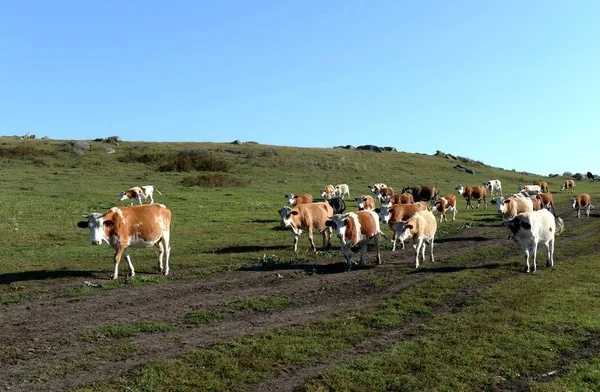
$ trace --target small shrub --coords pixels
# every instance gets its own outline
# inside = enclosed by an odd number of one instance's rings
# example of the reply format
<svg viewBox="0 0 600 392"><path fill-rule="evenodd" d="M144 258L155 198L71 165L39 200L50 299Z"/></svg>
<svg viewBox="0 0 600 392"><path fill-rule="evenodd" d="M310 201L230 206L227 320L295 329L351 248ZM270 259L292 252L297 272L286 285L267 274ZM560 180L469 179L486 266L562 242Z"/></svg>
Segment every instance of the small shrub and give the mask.
<svg viewBox="0 0 600 392"><path fill-rule="evenodd" d="M245 186L250 182L243 180L239 179L230 175L224 174L206 174L192 177L187 177L181 180L181 185L188 187L196 186L216 188L217 187L234 187Z"/></svg>
<svg viewBox="0 0 600 392"><path fill-rule="evenodd" d="M13 146L15 147L4 148L0 148L0 157L6 158L19 159L35 159L41 156L50 156L55 154L32 146Z"/></svg>
<svg viewBox="0 0 600 392"><path fill-rule="evenodd" d="M179 172L200 171L204 171L227 172L231 170L231 163L213 156L204 151L194 150L185 150L170 158L170 162L169 162L160 166L158 171L167 172L175 171Z"/></svg>
<svg viewBox="0 0 600 392"><path fill-rule="evenodd" d="M123 163L140 163L155 166L160 166L164 164L168 161L169 156L164 153L155 152L141 153L137 153L129 151L119 158L119 161Z"/></svg>

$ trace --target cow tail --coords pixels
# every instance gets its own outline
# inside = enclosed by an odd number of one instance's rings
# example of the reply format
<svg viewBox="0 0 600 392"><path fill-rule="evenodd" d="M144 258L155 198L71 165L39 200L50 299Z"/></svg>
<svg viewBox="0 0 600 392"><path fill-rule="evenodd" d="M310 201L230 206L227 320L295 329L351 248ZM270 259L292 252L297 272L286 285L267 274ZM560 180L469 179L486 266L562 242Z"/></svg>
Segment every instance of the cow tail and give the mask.
<svg viewBox="0 0 600 392"><path fill-rule="evenodd" d="M155 192L156 190L162 197L162 194L158 189L154 188Z"/></svg>
<svg viewBox="0 0 600 392"><path fill-rule="evenodd" d="M391 242L393 240L390 240L382 231L379 231L378 235L379 234L385 239Z"/></svg>
<svg viewBox="0 0 600 392"><path fill-rule="evenodd" d="M563 219L559 217L555 217L556 229L556 235L560 235L564 230L564 224Z"/></svg>

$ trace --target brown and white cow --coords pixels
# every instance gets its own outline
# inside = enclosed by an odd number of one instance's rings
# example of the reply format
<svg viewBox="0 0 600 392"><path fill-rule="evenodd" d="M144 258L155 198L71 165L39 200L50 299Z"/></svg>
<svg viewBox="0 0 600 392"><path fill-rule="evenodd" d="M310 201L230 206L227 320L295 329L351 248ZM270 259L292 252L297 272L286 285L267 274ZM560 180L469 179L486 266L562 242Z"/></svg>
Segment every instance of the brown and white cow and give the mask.
<svg viewBox="0 0 600 392"><path fill-rule="evenodd" d="M286 195L285 196L291 206L295 206L295 205L312 203L313 201L313 197L312 195L307 193L305 194L292 194L294 193Z"/></svg>
<svg viewBox="0 0 600 392"><path fill-rule="evenodd" d="M440 223L443 221L447 222L446 214L447 210L452 212L452 221L455 221L455 217L457 212L456 203L456 198L454 194L449 194L442 197L432 202L432 209L440 212Z"/></svg>
<svg viewBox="0 0 600 392"><path fill-rule="evenodd" d="M147 200L145 199L150 199L150 204L154 203L153 196L154 191L155 191L162 195L162 193L152 185L148 185L144 186L138 187L133 187L125 191L121 192L120 197L121 201L130 199L132 207L134 205L134 201L138 201L140 205L143 204L141 199Z"/></svg>
<svg viewBox="0 0 600 392"><path fill-rule="evenodd" d="M419 254L421 254L421 260L425 262L425 253L427 244L430 244L431 261L434 262L434 256L433 251L434 239L437 229L437 222L432 212L428 211L420 211L406 221L401 221L396 224L396 228L399 238L402 242L410 238L413 244L415 257L415 268L419 268Z"/></svg>
<svg viewBox="0 0 600 392"><path fill-rule="evenodd" d="M104 214L96 213L85 216L88 220L77 223L79 228L89 228L91 233L91 241L93 245L100 245L105 242L115 249L113 279L117 279L118 273L118 266L123 255L127 261L129 269L129 276L133 277L135 273L131 259L126 249L129 247L136 248L155 246L159 249L158 262L158 268L161 274L168 275L169 271L170 245L170 234L171 212L167 207L161 204L146 204L148 205L134 206L114 207Z"/></svg>
<svg viewBox="0 0 600 392"><path fill-rule="evenodd" d="M577 217L580 218L580 210L585 208L586 213L586 217L589 217L590 213L590 209L592 208L591 202L591 198L589 194L579 194L574 196L570 200L571 207L577 210Z"/></svg>
<svg viewBox="0 0 600 392"><path fill-rule="evenodd" d="M386 223L393 232L392 244L392 251L395 251L396 247L397 237L396 224L400 221L404 221L410 218L420 211L424 211L428 210L428 205L424 202L415 202L417 203L405 204L395 204L390 207L383 206L374 210L379 213L381 222ZM401 242L401 248L404 249L404 242Z"/></svg>
<svg viewBox="0 0 600 392"><path fill-rule="evenodd" d="M335 188L332 184L328 184L324 186L324 187L321 191L321 196L325 199L330 199L335 196Z"/></svg>
<svg viewBox="0 0 600 392"><path fill-rule="evenodd" d="M536 184L537 185L540 187L542 193L546 193L550 191L549 190L548 183L544 181L537 181Z"/></svg>
<svg viewBox="0 0 600 392"><path fill-rule="evenodd" d="M356 200L359 210L371 210L375 209L375 203L373 197L369 195L362 195L358 197L357 196Z"/></svg>
<svg viewBox="0 0 600 392"><path fill-rule="evenodd" d="M379 244L380 238L380 228L378 216L374 211L366 211L351 212L343 215L339 214L334 215L326 224L336 231L336 236L340 239L341 249L346 259L347 263L346 271L350 271L352 266L352 252L351 247L360 246L361 250L360 260L360 264L364 266L364 258L368 244L372 239L375 245L377 264L381 264L380 248Z"/></svg>
<svg viewBox="0 0 600 392"><path fill-rule="evenodd" d="M518 190L519 193L523 193L527 196L537 195L537 194L542 192L541 186L537 185L519 185Z"/></svg>
<svg viewBox="0 0 600 392"><path fill-rule="evenodd" d="M574 180L565 180L563 185L561 187L561 192L564 191L568 192L575 193L575 190L576 184Z"/></svg>
<svg viewBox="0 0 600 392"><path fill-rule="evenodd" d="M521 194L518 194L507 197L506 199L502 198L502 202L498 205L501 207L500 212L502 213L502 217L503 221L508 221L515 218L519 213L533 211L533 200L529 197L524 196Z"/></svg>
<svg viewBox="0 0 600 392"><path fill-rule="evenodd" d="M396 204L408 204L413 203L415 202L413 197L412 194L406 193L398 193L400 194L396 194L392 195L389 199L382 199L382 206L390 207L391 205Z"/></svg>
<svg viewBox="0 0 600 392"><path fill-rule="evenodd" d="M561 218L555 217L553 213L545 209L537 211L532 211L520 213L514 218L508 221L506 225L510 232L509 237L517 240L521 245L525 252L526 260L526 271L530 273L530 266L529 261L530 257L530 253L533 253L533 271L536 272L536 266L537 250L539 243L543 243L547 249L547 266L550 267L555 263L553 259L555 236L561 233L564 228L564 224Z"/></svg>
<svg viewBox="0 0 600 392"><path fill-rule="evenodd" d="M465 197L467 201L467 209L470 207L474 209L479 207L482 199L484 202L485 209L487 209L487 200L486 202L487 191L484 186L466 186L459 184L456 188L459 194ZM472 198L478 201L477 207L473 207L471 203Z"/></svg>
<svg viewBox="0 0 600 392"><path fill-rule="evenodd" d="M553 212L555 212L555 206L553 201L553 197L551 193L547 192L548 193L541 193L535 196L541 201L543 207Z"/></svg>
<svg viewBox="0 0 600 392"><path fill-rule="evenodd" d="M279 212L281 219L281 227L292 227L294 242L294 252L297 252L298 238L305 229L308 233L308 238L312 250L316 252L316 247L313 238L313 229L323 234L323 247L330 247L331 243L330 237L331 231L326 225L327 220L333 215L333 210L330 204L326 202L319 202L308 204L302 204L292 207L284 206Z"/></svg>
<svg viewBox="0 0 600 392"><path fill-rule="evenodd" d="M386 187L376 190L375 195L375 196L382 204L386 199L389 200L394 194L394 189L390 187Z"/></svg>
<svg viewBox="0 0 600 392"><path fill-rule="evenodd" d="M419 185L411 187L404 187L400 193L407 193L412 194L415 202L422 201L428 201L435 200L439 193L439 187L436 185Z"/></svg>

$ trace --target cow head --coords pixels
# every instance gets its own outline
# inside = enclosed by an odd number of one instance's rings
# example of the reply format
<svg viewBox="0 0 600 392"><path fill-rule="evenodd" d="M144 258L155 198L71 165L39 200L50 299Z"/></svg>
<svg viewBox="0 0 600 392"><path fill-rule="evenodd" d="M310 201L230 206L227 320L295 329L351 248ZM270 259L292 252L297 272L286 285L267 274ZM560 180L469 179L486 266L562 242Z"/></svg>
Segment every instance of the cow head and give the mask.
<svg viewBox="0 0 600 392"><path fill-rule="evenodd" d="M93 245L101 245L103 240L108 243L107 233L114 225L114 221L110 220L105 220L103 214L98 213L94 213L89 215L82 215L88 220L78 222L77 226L81 228L89 228L91 235L91 241Z"/></svg>
<svg viewBox="0 0 600 392"><path fill-rule="evenodd" d="M286 194L285 197L290 205L295 205L296 201L297 195L296 195L292 193L290 194Z"/></svg>
<svg viewBox="0 0 600 392"><path fill-rule="evenodd" d="M383 206L374 210L379 214L380 220L382 222L388 224L391 216L394 211L393 208L389 208L387 207Z"/></svg>
<svg viewBox="0 0 600 392"><path fill-rule="evenodd" d="M464 185L462 184L460 184L455 188L460 195L462 195L465 189Z"/></svg>
<svg viewBox="0 0 600 392"><path fill-rule="evenodd" d="M280 226L283 227L290 227L292 224L292 216L298 214L298 211L294 210L288 206L284 206L278 211L280 215L281 219Z"/></svg>
<svg viewBox="0 0 600 392"><path fill-rule="evenodd" d="M575 198L570 198L569 200L569 204L570 204L572 208L576 208L577 206L577 199Z"/></svg>
<svg viewBox="0 0 600 392"><path fill-rule="evenodd" d="M395 226L397 235L397 239L402 242L412 237L412 229L415 227L407 221L398 221Z"/></svg>
<svg viewBox="0 0 600 392"><path fill-rule="evenodd" d="M326 222L326 226L331 228L336 231L336 235L341 241L342 245L345 245L346 241L345 242L346 229L349 223L349 219L351 219L349 214L335 214Z"/></svg>
<svg viewBox="0 0 600 392"><path fill-rule="evenodd" d="M505 199L504 197L500 196L501 197L497 197L495 200L498 212L502 212L503 207Z"/></svg>

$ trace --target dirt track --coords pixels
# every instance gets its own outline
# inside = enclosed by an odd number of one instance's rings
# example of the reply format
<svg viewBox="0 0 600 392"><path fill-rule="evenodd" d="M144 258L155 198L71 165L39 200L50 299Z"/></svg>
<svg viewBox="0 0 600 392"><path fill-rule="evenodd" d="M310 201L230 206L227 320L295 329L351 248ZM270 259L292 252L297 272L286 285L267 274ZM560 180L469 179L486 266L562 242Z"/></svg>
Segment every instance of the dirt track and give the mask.
<svg viewBox="0 0 600 392"><path fill-rule="evenodd" d="M486 247L506 246L506 255L512 256L521 251L517 244L505 239L490 240L485 237L490 231L507 230L499 226L492 228L475 228L463 231L465 236L441 239L436 242L435 252L437 261L433 264L428 261L416 272L412 267L412 249L383 252L381 266L369 266L345 273L341 253L337 250L335 259L306 264L295 264L287 268L274 271L249 268L221 274L205 279L173 280L165 285L132 286L110 291L98 291L88 296L37 301L27 301L17 304L1 306L2 334L0 338L0 388L21 391L63 390L91 381L117 376L134 366L158 358L174 357L193 349L207 347L224 340L292 325L302 324L375 306L383 300L432 275L451 272L457 268L443 262L452 256ZM275 391L292 390L329 367L349 362L368 352L377 351L405 338L406 334L419 326L423 320L413 319L398 329L369 337L359 345L330 357L330 361L315 366L288 370L276 378L250 388L255 391ZM130 324L142 321L166 322L175 325L174 329L166 333L141 334L127 341L140 348L136 355L116 360L103 354L101 350L115 344L114 339L103 342L87 342L81 339L82 334L106 325ZM240 298L285 297L292 300L296 306L265 312L234 311L228 304ZM188 325L183 322L186 313L201 310L226 314L222 320L204 325ZM467 263L460 268L495 268L505 255L479 262ZM63 292L82 284L82 278L60 280L53 289ZM379 289L372 284L371 275L393 283ZM73 363L79 364L77 368L68 372L58 371ZM565 219L567 225L578 225L576 218ZM438 312L452 311L452 302ZM474 295L478 288L472 288L464 296ZM347 293L352 293L357 300L349 301ZM337 285L343 290L325 290ZM373 258L370 252L367 261L372 262ZM169 335L177 335L179 339L171 339Z"/></svg>

